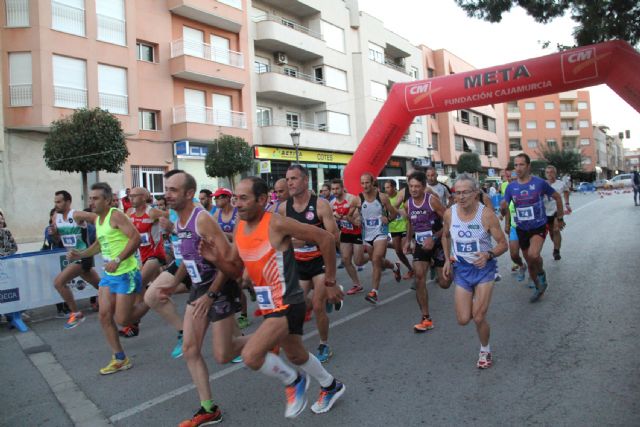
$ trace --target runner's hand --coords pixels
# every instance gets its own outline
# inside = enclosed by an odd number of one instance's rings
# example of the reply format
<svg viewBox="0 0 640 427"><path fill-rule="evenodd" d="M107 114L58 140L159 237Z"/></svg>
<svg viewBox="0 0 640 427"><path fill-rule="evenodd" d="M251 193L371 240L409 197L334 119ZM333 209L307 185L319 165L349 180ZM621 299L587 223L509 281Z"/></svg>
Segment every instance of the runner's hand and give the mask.
<svg viewBox="0 0 640 427"><path fill-rule="evenodd" d="M104 270L109 273L112 273L116 271L119 265L120 264L114 261L110 261L104 265Z"/></svg>
<svg viewBox="0 0 640 427"><path fill-rule="evenodd" d="M194 318L200 318L205 317L208 313L210 309L213 304L214 300L205 294L194 301L190 304L195 308L193 314Z"/></svg>
<svg viewBox="0 0 640 427"><path fill-rule="evenodd" d="M443 267L443 275L446 280L450 280L451 278L451 263L449 259L447 259Z"/></svg>
<svg viewBox="0 0 640 427"><path fill-rule="evenodd" d="M69 251L68 251L66 256L68 261L72 261L79 260L80 258L78 250L72 249Z"/></svg>
<svg viewBox="0 0 640 427"><path fill-rule="evenodd" d="M213 239L203 236L200 243L198 248L200 255L208 261L215 264L219 261L221 256L214 243Z"/></svg>
<svg viewBox="0 0 640 427"><path fill-rule="evenodd" d="M343 300L344 295L339 285L337 283L336 285L329 287L325 287L327 295L327 301L331 303L336 303Z"/></svg>
<svg viewBox="0 0 640 427"><path fill-rule="evenodd" d="M411 243L409 239L407 239L402 249L404 254L410 254L411 252Z"/></svg>
<svg viewBox="0 0 640 427"><path fill-rule="evenodd" d="M487 265L486 264L489 259L489 254L486 252L479 252L477 256L475 261L472 263L478 268L483 268Z"/></svg>
<svg viewBox="0 0 640 427"><path fill-rule="evenodd" d="M428 251L432 250L434 248L435 242L431 237L426 237L428 238L425 238L422 245L423 249L427 250Z"/></svg>
<svg viewBox="0 0 640 427"><path fill-rule="evenodd" d="M158 221L161 229L165 231L165 232L169 234L172 233L174 226L173 224L168 218L164 217L160 217Z"/></svg>

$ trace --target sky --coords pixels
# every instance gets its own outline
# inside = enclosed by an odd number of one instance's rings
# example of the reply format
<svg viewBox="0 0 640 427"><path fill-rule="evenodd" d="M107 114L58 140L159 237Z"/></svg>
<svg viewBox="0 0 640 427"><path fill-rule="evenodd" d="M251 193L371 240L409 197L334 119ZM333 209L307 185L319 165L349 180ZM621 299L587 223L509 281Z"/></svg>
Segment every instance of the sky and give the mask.
<svg viewBox="0 0 640 427"><path fill-rule="evenodd" d="M483 68L550 54L556 52L556 43L573 45L572 30L576 23L567 17L558 18L547 24L536 23L522 8L514 7L508 14L504 14L501 23L489 23L479 19L467 17L464 11L452 0L363 0L359 0L359 9L382 20L386 28L407 39L414 45L423 44L434 50L444 48L477 68ZM640 148L640 115L605 84L584 89L590 91L592 120L594 124L605 125L610 128L609 134L613 135L621 131L631 130L631 138L623 141L626 148ZM540 41L551 40L550 48L543 49Z"/></svg>

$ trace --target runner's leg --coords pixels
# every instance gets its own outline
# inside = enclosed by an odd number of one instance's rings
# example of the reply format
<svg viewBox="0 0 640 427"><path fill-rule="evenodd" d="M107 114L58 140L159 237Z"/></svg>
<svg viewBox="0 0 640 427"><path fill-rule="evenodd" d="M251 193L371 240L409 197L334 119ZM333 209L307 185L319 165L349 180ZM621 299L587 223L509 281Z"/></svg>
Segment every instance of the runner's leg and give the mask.
<svg viewBox="0 0 640 427"><path fill-rule="evenodd" d="M72 312L78 312L78 308L72 292L67 285L69 281L81 274L82 270L81 264L77 263L70 263L54 278L54 286Z"/></svg>

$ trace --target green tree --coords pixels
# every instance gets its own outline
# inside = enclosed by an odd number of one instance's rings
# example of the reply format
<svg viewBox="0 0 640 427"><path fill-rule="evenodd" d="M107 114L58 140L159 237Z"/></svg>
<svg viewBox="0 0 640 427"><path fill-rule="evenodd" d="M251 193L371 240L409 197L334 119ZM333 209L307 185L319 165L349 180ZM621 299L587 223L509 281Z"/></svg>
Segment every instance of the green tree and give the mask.
<svg viewBox="0 0 640 427"><path fill-rule="evenodd" d="M465 173L463 172L472 173L477 173L482 172L481 160L478 154L474 153L464 153L459 156L456 169L458 173Z"/></svg>
<svg viewBox="0 0 640 427"><path fill-rule="evenodd" d="M73 114L56 121L52 122L50 131L45 141L43 157L48 168L52 170L81 173L83 196L86 205L88 200L87 173L102 171L117 173L121 171L125 162L129 155L124 134L119 121L115 116L99 108L91 109L77 109Z"/></svg>
<svg viewBox="0 0 640 427"><path fill-rule="evenodd" d="M233 177L238 174L246 172L252 167L253 161L252 149L243 138L227 135L224 135L213 141L215 145L211 146L205 159L205 170L207 175L211 177L224 177L228 179L232 188L234 187Z"/></svg>
<svg viewBox="0 0 640 427"><path fill-rule="evenodd" d="M559 176L581 170L582 162L582 157L579 151L571 149L561 149L557 147L550 147L544 144L539 151L541 158L545 160L547 164L554 166L557 170Z"/></svg>
<svg viewBox="0 0 640 427"><path fill-rule="evenodd" d="M640 40L640 2L629 0L488 0L456 0L457 4L470 16L494 23L500 22L504 13L509 11L513 6L520 6L536 21L540 23L546 23L569 12L572 18L577 24L573 32L575 41L578 46L592 44L615 39L625 40L635 46Z"/></svg>

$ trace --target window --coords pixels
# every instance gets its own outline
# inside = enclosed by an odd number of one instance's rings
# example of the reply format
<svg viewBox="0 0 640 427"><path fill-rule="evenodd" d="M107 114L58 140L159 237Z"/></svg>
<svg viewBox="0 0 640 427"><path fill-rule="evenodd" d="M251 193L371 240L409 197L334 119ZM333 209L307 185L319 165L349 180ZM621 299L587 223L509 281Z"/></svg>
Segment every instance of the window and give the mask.
<svg viewBox="0 0 640 427"><path fill-rule="evenodd" d="M205 123L206 121L206 95L204 91L184 88L185 118L186 122Z"/></svg>
<svg viewBox="0 0 640 427"><path fill-rule="evenodd" d="M349 116L346 114L328 111L327 113L328 125L328 131L332 133L347 135L350 135Z"/></svg>
<svg viewBox="0 0 640 427"><path fill-rule="evenodd" d="M319 66L320 67L314 67L314 75L315 83L322 84L324 84L324 74L323 67Z"/></svg>
<svg viewBox="0 0 640 427"><path fill-rule="evenodd" d="M562 143L564 149L574 149L576 146L576 140L574 139L563 139Z"/></svg>
<svg viewBox="0 0 640 427"><path fill-rule="evenodd" d="M585 146L591 145L590 144L590 139L588 138L584 138L580 139L580 145Z"/></svg>
<svg viewBox="0 0 640 427"><path fill-rule="evenodd" d="M529 129L536 129L537 127L537 122L534 120L530 120L526 121L526 128Z"/></svg>
<svg viewBox="0 0 640 427"><path fill-rule="evenodd" d="M517 132L517 131L521 131L520 126L520 124L518 120L508 120L508 131Z"/></svg>
<svg viewBox="0 0 640 427"><path fill-rule="evenodd" d="M28 106L32 106L32 58L30 52L21 52L17 53L9 53L9 85L10 99L9 105L13 107Z"/></svg>
<svg viewBox="0 0 640 427"><path fill-rule="evenodd" d="M9 27L27 27L30 25L29 16L29 0L5 0L6 26Z"/></svg>
<svg viewBox="0 0 640 427"><path fill-rule="evenodd" d="M99 64L98 67L98 80L99 102L100 108L108 111L114 114L128 114L127 78L127 71L123 68Z"/></svg>
<svg viewBox="0 0 640 427"><path fill-rule="evenodd" d="M326 86L335 88L346 91L347 89L347 75L345 71L334 68L329 66L325 66L324 69L325 78L325 82Z"/></svg>
<svg viewBox="0 0 640 427"><path fill-rule="evenodd" d="M327 47L331 48L340 52L345 52L344 30L341 28L331 24L325 21L321 21L321 29L323 37L326 43Z"/></svg>
<svg viewBox="0 0 640 427"><path fill-rule="evenodd" d="M86 61L55 55L52 56L53 67L54 95L54 106L73 109L87 107L86 72Z"/></svg>
<svg viewBox="0 0 640 427"><path fill-rule="evenodd" d="M521 151L522 149L521 139L519 138L510 138L509 141L509 147L510 151Z"/></svg>
<svg viewBox="0 0 640 427"><path fill-rule="evenodd" d="M556 122L553 120L547 120L545 123L546 130L547 129L555 129L556 127Z"/></svg>
<svg viewBox="0 0 640 427"><path fill-rule="evenodd" d="M230 40L226 38L211 34L210 37L210 44L211 48L210 59L216 62L224 64L231 64L230 44Z"/></svg>
<svg viewBox="0 0 640 427"><path fill-rule="evenodd" d="M538 142L537 140L528 140L527 143L528 147L531 148L537 148Z"/></svg>
<svg viewBox="0 0 640 427"><path fill-rule="evenodd" d="M139 130L159 130L158 121L159 112L150 110L139 110L138 114L139 124Z"/></svg>
<svg viewBox="0 0 640 427"><path fill-rule="evenodd" d="M472 116L473 120L473 126L478 127L480 127L480 117L476 115L474 115Z"/></svg>
<svg viewBox="0 0 640 427"><path fill-rule="evenodd" d="M431 134L431 141L432 149L436 151L438 150L439 140L439 134L434 132L432 133Z"/></svg>
<svg viewBox="0 0 640 427"><path fill-rule="evenodd" d="M554 139L548 139L545 141L546 143L547 148L557 148L557 141Z"/></svg>
<svg viewBox="0 0 640 427"><path fill-rule="evenodd" d="M268 72L270 71L270 63L268 59L256 56L254 60L254 69L257 74Z"/></svg>
<svg viewBox="0 0 640 427"><path fill-rule="evenodd" d="M132 187L142 187L147 189L153 197L164 194L164 173L167 171L163 168L157 167L153 167L131 166L132 178Z"/></svg>
<svg viewBox="0 0 640 427"><path fill-rule="evenodd" d="M536 108L535 102L525 102L525 110L535 110Z"/></svg>
<svg viewBox="0 0 640 427"><path fill-rule="evenodd" d="M260 127L267 126L271 126L271 109L266 107L262 107L258 106L256 110L257 121L257 125Z"/></svg>
<svg viewBox="0 0 640 427"><path fill-rule="evenodd" d="M154 45L142 42L137 42L137 59L142 61L151 62L155 62L155 47Z"/></svg>
<svg viewBox="0 0 640 427"><path fill-rule="evenodd" d="M422 147L423 145L423 133L419 131L416 131L415 134L415 145L419 147Z"/></svg>
<svg viewBox="0 0 640 427"><path fill-rule="evenodd" d="M455 135L455 150L458 151L463 151L463 148L464 144L462 136L459 135Z"/></svg>
<svg viewBox="0 0 640 427"><path fill-rule="evenodd" d="M582 163L584 164L588 164L587 165L592 163L592 159L589 157L585 157L582 159Z"/></svg>
<svg viewBox="0 0 640 427"><path fill-rule="evenodd" d="M590 126L589 121L590 120L580 120L579 123L579 127L582 128L588 128Z"/></svg>
<svg viewBox="0 0 640 427"><path fill-rule="evenodd" d="M283 73L286 75L294 78L298 76L298 67L286 65L283 68Z"/></svg>
<svg viewBox="0 0 640 427"><path fill-rule="evenodd" d="M377 45L373 43L369 42L368 49L369 47L368 58L371 60L379 63L384 64L384 49L378 45Z"/></svg>
<svg viewBox="0 0 640 427"><path fill-rule="evenodd" d="M299 128L300 126L300 122L299 117L300 117L299 113L291 112L287 112L286 115L286 123L287 127L295 128Z"/></svg>
<svg viewBox="0 0 640 427"><path fill-rule="evenodd" d="M410 71L409 73L411 77L415 80L419 79L419 72L418 68L412 66L410 67Z"/></svg>
<svg viewBox="0 0 640 427"><path fill-rule="evenodd" d="M578 104L578 110L584 110L588 109L588 103L585 101L579 101Z"/></svg>
<svg viewBox="0 0 640 427"><path fill-rule="evenodd" d="M575 122L572 120L561 120L561 129L564 130L573 130L575 127Z"/></svg>
<svg viewBox="0 0 640 427"><path fill-rule="evenodd" d="M462 110L460 112L460 120L462 123L469 124L469 112Z"/></svg>
<svg viewBox="0 0 640 427"><path fill-rule="evenodd" d="M183 45L184 43L183 51L184 55L194 56L204 58L204 32L196 29L185 26L183 26Z"/></svg>
<svg viewBox="0 0 640 427"><path fill-rule="evenodd" d="M544 101L544 109L547 110L553 110L555 105L554 102L550 101L546 101L545 103Z"/></svg>
<svg viewBox="0 0 640 427"><path fill-rule="evenodd" d="M435 77L435 70L432 68L428 68L427 70L427 74L428 78L432 78Z"/></svg>
<svg viewBox="0 0 640 427"><path fill-rule="evenodd" d="M384 101L387 99L387 87L383 84L374 81L370 81L371 97L377 100Z"/></svg>
<svg viewBox="0 0 640 427"><path fill-rule="evenodd" d="M51 4L52 10L52 29L80 36L85 36L85 7L84 0L52 0Z"/></svg>
<svg viewBox="0 0 640 427"><path fill-rule="evenodd" d="M233 120L232 107L232 97L228 95L218 94L213 93L212 96L213 116L213 120L212 124L222 126L234 126Z"/></svg>
<svg viewBox="0 0 640 427"><path fill-rule="evenodd" d="M573 103L571 102L561 102L560 105L560 111L563 112L569 112L573 111Z"/></svg>
<svg viewBox="0 0 640 427"><path fill-rule="evenodd" d="M97 27L97 40L124 46L126 45L126 32L125 9L124 0L96 0Z"/></svg>

